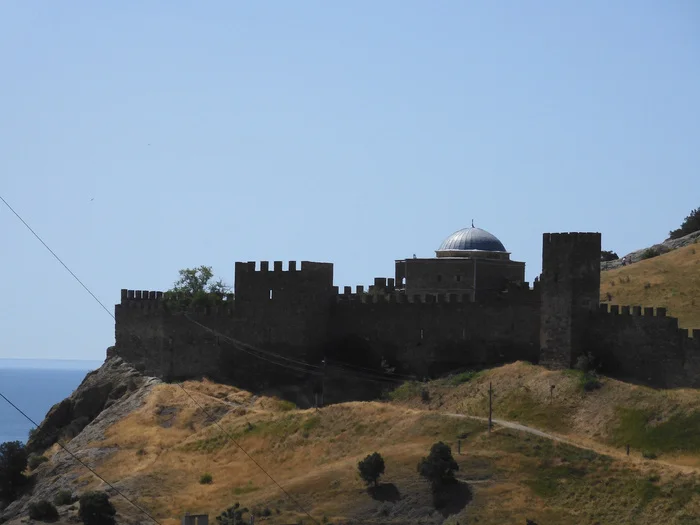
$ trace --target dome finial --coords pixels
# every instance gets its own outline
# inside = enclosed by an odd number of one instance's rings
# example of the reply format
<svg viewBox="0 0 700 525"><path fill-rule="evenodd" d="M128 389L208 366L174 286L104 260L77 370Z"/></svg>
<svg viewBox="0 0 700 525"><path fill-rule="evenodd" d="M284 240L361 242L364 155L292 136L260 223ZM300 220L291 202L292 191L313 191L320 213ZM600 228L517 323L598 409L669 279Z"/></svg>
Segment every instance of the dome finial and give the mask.
<svg viewBox="0 0 700 525"><path fill-rule="evenodd" d="M474 221L472 218L471 225L473 229L474 227Z"/></svg>

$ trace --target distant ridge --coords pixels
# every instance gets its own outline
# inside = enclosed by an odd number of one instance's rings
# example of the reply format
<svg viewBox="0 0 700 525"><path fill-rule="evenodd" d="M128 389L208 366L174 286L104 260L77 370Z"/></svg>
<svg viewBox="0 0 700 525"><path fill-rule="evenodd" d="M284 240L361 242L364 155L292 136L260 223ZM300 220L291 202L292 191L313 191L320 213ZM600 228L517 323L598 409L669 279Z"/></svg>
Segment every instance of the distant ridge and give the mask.
<svg viewBox="0 0 700 525"><path fill-rule="evenodd" d="M655 244L649 247L634 251L622 257L627 259L629 263L635 263L645 259L644 254L647 250L651 250L655 251L660 255L695 243L700 242L700 229L683 237L675 239L667 239L661 243ZM601 262L601 270L605 271L622 267L622 258L611 261L607 261Z"/></svg>

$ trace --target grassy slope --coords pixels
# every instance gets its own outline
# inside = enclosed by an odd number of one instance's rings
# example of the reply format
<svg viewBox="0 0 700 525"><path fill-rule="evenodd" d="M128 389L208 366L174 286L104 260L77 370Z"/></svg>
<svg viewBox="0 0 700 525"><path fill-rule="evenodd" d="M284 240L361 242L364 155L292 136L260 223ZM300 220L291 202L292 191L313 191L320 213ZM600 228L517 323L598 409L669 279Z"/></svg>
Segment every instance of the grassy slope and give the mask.
<svg viewBox="0 0 700 525"><path fill-rule="evenodd" d="M188 382L186 386L209 411L214 411L225 429L320 521L339 523L353 517L364 523L441 523L444 517L431 513L429 488L416 477L416 464L434 442L442 439L456 449L457 436L462 436L462 455L457 456L461 478L472 480L473 501L458 514L450 516L445 523L524 523L527 517L539 523L575 524L588 523L700 523L690 516L700 515L700 488L696 472L654 461L603 455L511 430L499 428L490 437L483 423L449 415L447 411L484 414L484 387L492 380L496 391L496 414L567 433L570 429L603 443L616 440L609 424L616 408L634 400L636 407L662 407L661 413L687 412L700 396L698 392L662 394L610 381L595 393L582 396L575 376L518 363L479 374L466 383L442 381L429 384L432 402L422 403L419 389L406 389L404 400L390 403L348 403L315 410L298 411L274 399L253 397L234 388L203 382ZM250 508L271 509L267 524L295 523L302 516L279 489L196 408L177 386L163 384L155 389L143 408L109 428L106 441L94 445L118 449L96 467L107 479L115 480L168 525L185 511L215 514L237 501ZM384 481L394 485L403 498L397 502L376 501L367 494L355 473L358 460L376 450L387 460ZM554 404L547 403L548 384L558 383ZM213 484L200 485L199 478L205 471L213 475ZM90 476L81 472L81 477L92 486L98 486ZM696 456L695 448L684 456L686 463ZM132 515L123 504L114 498L120 510Z"/></svg>
<svg viewBox="0 0 700 525"><path fill-rule="evenodd" d="M694 244L675 250L663 255L614 270L602 272L601 279L601 301L622 305L662 306L667 307L669 315L679 318L680 326L687 328L700 328L700 244ZM607 293L612 295L612 301L608 300Z"/></svg>

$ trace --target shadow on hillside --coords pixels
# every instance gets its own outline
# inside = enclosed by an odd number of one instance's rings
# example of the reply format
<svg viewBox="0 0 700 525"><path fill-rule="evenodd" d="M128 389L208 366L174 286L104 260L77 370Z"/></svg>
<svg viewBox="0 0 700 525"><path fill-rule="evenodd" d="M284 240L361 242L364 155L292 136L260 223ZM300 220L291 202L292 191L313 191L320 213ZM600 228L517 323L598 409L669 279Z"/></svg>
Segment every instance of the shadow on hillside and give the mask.
<svg viewBox="0 0 700 525"><path fill-rule="evenodd" d="M456 483L443 486L440 490L438 494L434 494L434 500L438 511L445 517L458 513L471 501L473 496L471 488L467 483L461 482Z"/></svg>
<svg viewBox="0 0 700 525"><path fill-rule="evenodd" d="M383 483L376 486L368 487L367 491L370 496L375 500L383 502L396 502L401 499L401 495L397 487L392 483Z"/></svg>

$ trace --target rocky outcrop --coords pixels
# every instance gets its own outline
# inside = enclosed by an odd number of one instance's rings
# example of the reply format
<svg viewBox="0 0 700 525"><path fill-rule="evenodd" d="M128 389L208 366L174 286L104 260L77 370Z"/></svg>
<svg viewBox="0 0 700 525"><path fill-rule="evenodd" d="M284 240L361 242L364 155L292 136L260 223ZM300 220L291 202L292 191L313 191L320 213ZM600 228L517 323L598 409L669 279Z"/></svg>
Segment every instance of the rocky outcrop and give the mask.
<svg viewBox="0 0 700 525"><path fill-rule="evenodd" d="M131 366L118 357L109 359L98 369L87 374L85 378L72 395L52 407L39 427L32 432L27 444L29 452L40 452L50 447L59 440L67 441L75 437L103 411L125 396L141 388L149 379L141 374Z"/></svg>
<svg viewBox="0 0 700 525"><path fill-rule="evenodd" d="M668 239L661 243L629 253L625 257L628 263L635 263L645 259L645 252L652 250L660 255L688 245L700 242L700 231L697 231L677 239ZM617 260L601 262L601 270L604 271L618 268L622 266L622 258Z"/></svg>
<svg viewBox="0 0 700 525"><path fill-rule="evenodd" d="M52 407L39 427L32 435L27 446L33 452L45 454L50 460L38 466L32 473L32 486L29 491L0 512L0 523L7 522L13 524L27 515L29 504L41 500L51 501L59 490L71 490L75 495L83 491L86 481L80 479L87 471L76 459L94 469L100 461L113 452L114 448L99 446L104 439L106 429L142 406L153 386L160 383L159 379L142 375L119 357L111 357L98 369L89 373L71 396ZM71 523L75 521L74 506L67 508L61 507L59 523ZM46 450L59 440L66 447L53 454ZM104 483L101 488L113 497L117 492ZM117 482L113 485L120 490L128 491ZM137 495L129 492L133 498Z"/></svg>

